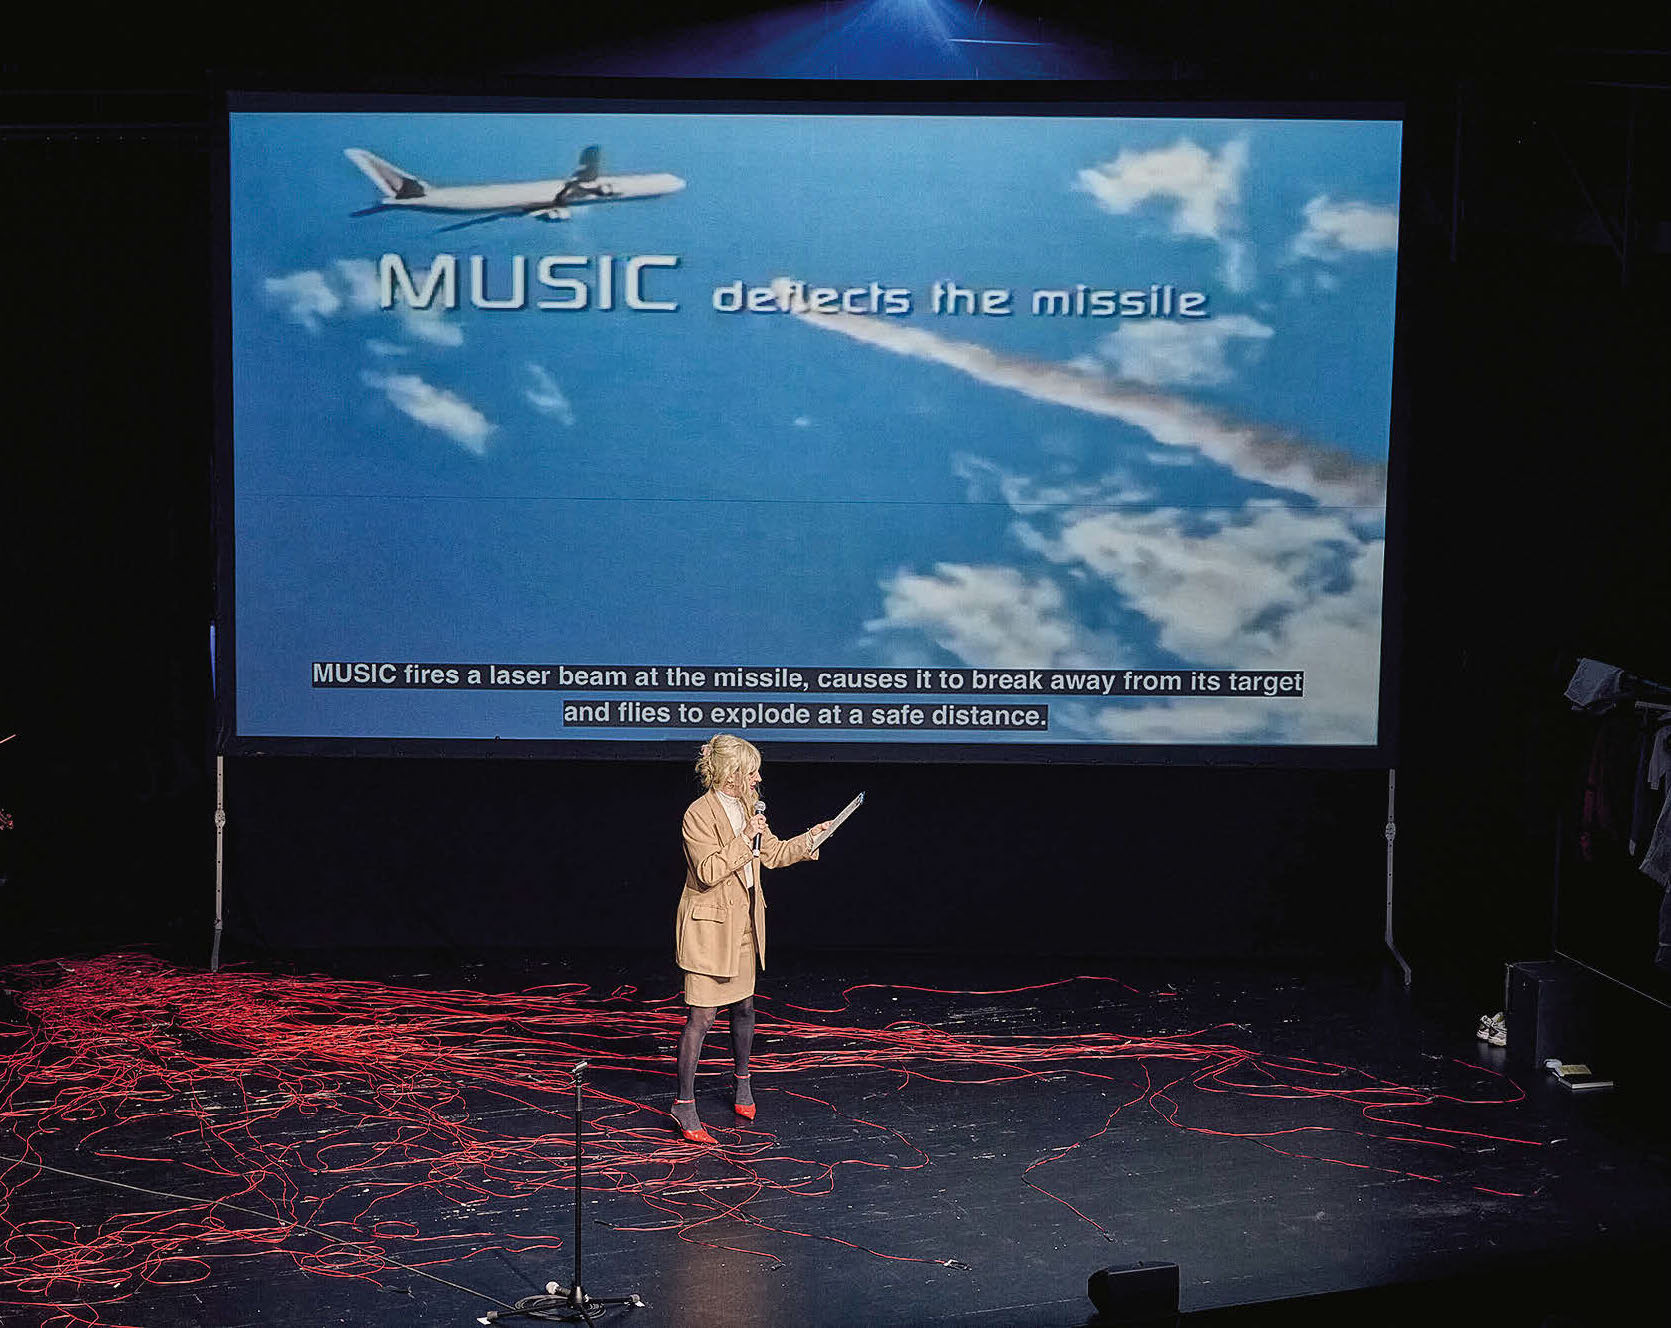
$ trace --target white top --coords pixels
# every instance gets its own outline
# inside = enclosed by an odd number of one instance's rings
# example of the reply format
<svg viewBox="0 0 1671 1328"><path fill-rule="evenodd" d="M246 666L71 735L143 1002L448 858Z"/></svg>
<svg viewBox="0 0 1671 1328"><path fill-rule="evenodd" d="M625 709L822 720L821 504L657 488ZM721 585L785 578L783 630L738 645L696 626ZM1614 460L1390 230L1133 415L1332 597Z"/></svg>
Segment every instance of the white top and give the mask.
<svg viewBox="0 0 1671 1328"><path fill-rule="evenodd" d="M716 788L716 793L725 810L734 833L742 833L747 820L742 803L739 799ZM753 890L755 883L755 863L752 858L744 867L743 877L746 888Z"/></svg>

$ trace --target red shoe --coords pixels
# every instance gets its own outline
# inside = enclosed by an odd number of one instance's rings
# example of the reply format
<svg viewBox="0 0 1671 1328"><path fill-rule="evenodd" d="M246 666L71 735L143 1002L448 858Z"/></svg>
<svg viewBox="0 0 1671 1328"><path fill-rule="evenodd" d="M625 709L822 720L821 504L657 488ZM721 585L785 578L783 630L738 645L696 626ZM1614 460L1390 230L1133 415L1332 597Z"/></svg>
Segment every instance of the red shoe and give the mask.
<svg viewBox="0 0 1671 1328"><path fill-rule="evenodd" d="M734 1102L734 1110L737 1115L747 1120L753 1120L756 1115L756 1106L752 1103L740 1103ZM737 1081L745 1081L751 1077L746 1074L733 1076Z"/></svg>
<svg viewBox="0 0 1671 1328"><path fill-rule="evenodd" d="M670 1113L681 1134L686 1141L705 1145L715 1145L718 1141L698 1122L695 1130L687 1129L678 1119L677 1115ZM696 1102L692 1100L675 1100L674 1106L689 1104L694 1108Z"/></svg>

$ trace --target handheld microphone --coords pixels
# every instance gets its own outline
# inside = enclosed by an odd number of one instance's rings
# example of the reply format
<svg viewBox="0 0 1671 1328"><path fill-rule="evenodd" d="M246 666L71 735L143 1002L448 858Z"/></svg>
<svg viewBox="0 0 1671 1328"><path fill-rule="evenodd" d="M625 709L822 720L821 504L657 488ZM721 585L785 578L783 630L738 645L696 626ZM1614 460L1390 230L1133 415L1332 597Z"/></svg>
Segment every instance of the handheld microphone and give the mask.
<svg viewBox="0 0 1671 1328"><path fill-rule="evenodd" d="M762 835L758 831L753 838L753 850L756 855L760 852ZM756 800L754 804L754 810L755 814L759 815L763 814L766 808L766 803L762 800Z"/></svg>

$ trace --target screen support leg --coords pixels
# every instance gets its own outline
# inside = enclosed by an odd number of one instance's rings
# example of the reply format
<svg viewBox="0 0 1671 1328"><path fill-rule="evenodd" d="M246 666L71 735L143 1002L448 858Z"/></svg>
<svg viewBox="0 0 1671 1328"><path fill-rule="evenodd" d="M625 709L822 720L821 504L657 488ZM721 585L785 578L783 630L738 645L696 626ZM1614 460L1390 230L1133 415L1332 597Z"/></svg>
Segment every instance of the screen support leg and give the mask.
<svg viewBox="0 0 1671 1328"><path fill-rule="evenodd" d="M1396 768L1390 768L1388 772L1387 813L1384 834L1386 845L1386 905L1384 939L1386 945L1402 970L1405 988L1411 986L1412 974L1411 967L1399 950L1395 939L1394 924L1394 843L1396 836L1395 803L1396 781Z"/></svg>
<svg viewBox="0 0 1671 1328"><path fill-rule="evenodd" d="M218 972L223 924L223 886L224 834L226 823L224 799L224 757L218 754L215 759L216 777L216 801L214 817L215 833L214 897L213 939L209 966L211 972Z"/></svg>

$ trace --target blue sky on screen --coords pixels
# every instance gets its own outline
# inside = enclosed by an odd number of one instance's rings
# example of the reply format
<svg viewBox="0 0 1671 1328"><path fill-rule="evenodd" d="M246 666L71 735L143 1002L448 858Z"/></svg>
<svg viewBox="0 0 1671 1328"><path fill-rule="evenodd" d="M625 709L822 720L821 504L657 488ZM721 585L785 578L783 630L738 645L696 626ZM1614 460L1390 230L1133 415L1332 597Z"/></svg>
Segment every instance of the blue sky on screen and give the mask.
<svg viewBox="0 0 1671 1328"><path fill-rule="evenodd" d="M1050 741L1367 744L1375 741L1401 131L1396 123L979 117L247 113L232 116L231 185L239 720L245 735L561 737L559 694L314 691L312 660L1305 669L1304 700L1052 701ZM397 252L417 273L439 252L482 257L492 296L508 293L513 256L677 255L678 267L648 272L647 291L677 311L549 311L523 309L383 310L376 299L378 256ZM574 210L566 222L510 217L444 233L450 217L392 210L355 218L377 195L342 151L363 147L436 185L565 177L587 144L601 144L605 173L673 172L687 183L679 194ZM806 315L717 311L714 290L781 280L908 290L911 314ZM1034 290L1104 289L1202 291L1207 318L1033 314ZM927 304L933 282L1011 291L1010 315L935 314Z"/></svg>

